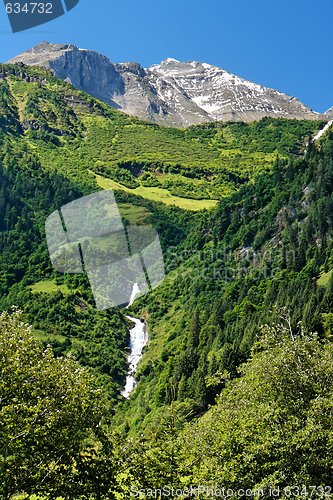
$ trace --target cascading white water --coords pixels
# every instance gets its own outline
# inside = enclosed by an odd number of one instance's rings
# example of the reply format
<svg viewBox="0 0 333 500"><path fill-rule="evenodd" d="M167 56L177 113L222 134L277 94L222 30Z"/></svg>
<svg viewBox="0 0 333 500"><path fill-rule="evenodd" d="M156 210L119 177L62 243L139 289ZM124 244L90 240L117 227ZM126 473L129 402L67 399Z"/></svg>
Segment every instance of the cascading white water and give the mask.
<svg viewBox="0 0 333 500"><path fill-rule="evenodd" d="M129 369L124 390L123 389L122 394L127 400L136 385L136 381L134 376L136 372L139 361L141 360L143 348L147 345L148 341L148 332L147 334L145 323L139 319L128 316L126 318L133 322L135 326L131 329L130 334L130 344L131 352L128 357ZM128 307L133 304L134 301L140 290L137 284L135 282L133 289L130 301Z"/></svg>
<svg viewBox="0 0 333 500"><path fill-rule="evenodd" d="M134 303L136 296L140 293L140 289L137 283L134 283L130 299L129 303L127 307L128 308Z"/></svg>
<svg viewBox="0 0 333 500"><path fill-rule="evenodd" d="M129 371L126 380L125 387L121 394L126 398L128 398L135 387L136 381L134 376L136 372L138 364L142 356L143 347L144 348L148 341L148 335L146 331L145 323L138 319L128 316L126 317L135 324L134 328L130 330L130 342L131 352L128 358L129 367Z"/></svg>

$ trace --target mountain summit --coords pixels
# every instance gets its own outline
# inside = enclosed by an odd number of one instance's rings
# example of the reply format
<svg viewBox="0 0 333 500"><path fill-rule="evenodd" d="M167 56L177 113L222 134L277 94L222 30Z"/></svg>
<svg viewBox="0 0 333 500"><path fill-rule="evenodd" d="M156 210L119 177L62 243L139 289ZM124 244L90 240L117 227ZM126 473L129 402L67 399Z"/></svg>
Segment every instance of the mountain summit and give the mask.
<svg viewBox="0 0 333 500"><path fill-rule="evenodd" d="M213 65L194 61L183 62L170 58L148 68L143 68L139 63L113 63L106 57L96 52L79 48L73 45L53 44L44 42L12 59L8 63L22 62L28 65L46 66L57 76L72 83L76 87L87 92L118 109L142 119L169 126L184 127L195 124L212 121L250 121L259 119L265 116L304 119L319 119L324 116L313 111L295 98L239 77Z"/></svg>

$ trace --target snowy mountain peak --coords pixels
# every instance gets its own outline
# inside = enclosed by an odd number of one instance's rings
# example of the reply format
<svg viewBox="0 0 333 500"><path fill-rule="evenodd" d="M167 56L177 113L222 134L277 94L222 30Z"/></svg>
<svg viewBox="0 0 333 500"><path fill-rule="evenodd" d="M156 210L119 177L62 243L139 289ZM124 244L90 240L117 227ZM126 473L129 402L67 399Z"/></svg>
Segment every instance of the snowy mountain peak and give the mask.
<svg viewBox="0 0 333 500"><path fill-rule="evenodd" d="M163 73L183 75L190 73L194 74L198 73L199 74L209 70L214 71L224 71L217 67L206 63L202 63L197 61L192 61L182 62L172 58L169 58L162 61L161 63L153 65L148 69L154 73Z"/></svg>
<svg viewBox="0 0 333 500"><path fill-rule="evenodd" d="M145 120L178 127L183 127L210 121L251 121L267 116L303 119L325 119L328 115L318 115L295 98L239 77L221 68L207 63L194 61L182 62L173 58L168 58L146 69L137 63L113 63L106 57L96 52L79 48L69 44L52 44L44 42L9 61L47 67L57 76L72 83L76 87L89 93L120 110Z"/></svg>
<svg viewBox="0 0 333 500"><path fill-rule="evenodd" d="M168 58L164 59L161 63L161 65L166 65L170 63L172 63L179 64L180 62L180 61L174 58Z"/></svg>

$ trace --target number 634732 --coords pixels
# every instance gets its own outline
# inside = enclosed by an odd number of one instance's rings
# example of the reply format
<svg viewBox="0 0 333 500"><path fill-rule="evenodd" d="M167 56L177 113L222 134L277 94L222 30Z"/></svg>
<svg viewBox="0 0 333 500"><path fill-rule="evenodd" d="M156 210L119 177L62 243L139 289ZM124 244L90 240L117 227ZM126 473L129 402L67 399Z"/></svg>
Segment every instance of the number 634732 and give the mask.
<svg viewBox="0 0 333 500"><path fill-rule="evenodd" d="M9 14L52 14L53 4L50 2L47 3L43 2L28 2L24 3L12 2L8 2L6 5L6 12Z"/></svg>

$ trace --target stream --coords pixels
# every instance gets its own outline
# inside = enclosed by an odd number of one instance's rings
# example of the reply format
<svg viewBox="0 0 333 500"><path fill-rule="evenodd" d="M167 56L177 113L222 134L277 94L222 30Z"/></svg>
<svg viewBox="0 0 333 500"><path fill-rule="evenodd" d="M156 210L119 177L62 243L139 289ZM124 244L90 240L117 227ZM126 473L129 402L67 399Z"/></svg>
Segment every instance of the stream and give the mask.
<svg viewBox="0 0 333 500"><path fill-rule="evenodd" d="M130 316L126 316L130 321L134 323L134 327L130 331L130 345L131 351L128 357L129 370L126 379L126 383L122 394L127 400L137 384L134 376L136 372L139 361L141 360L143 349L148 344L148 335L145 323L139 319ZM140 290L137 284L134 285L130 301L127 307L131 306Z"/></svg>

